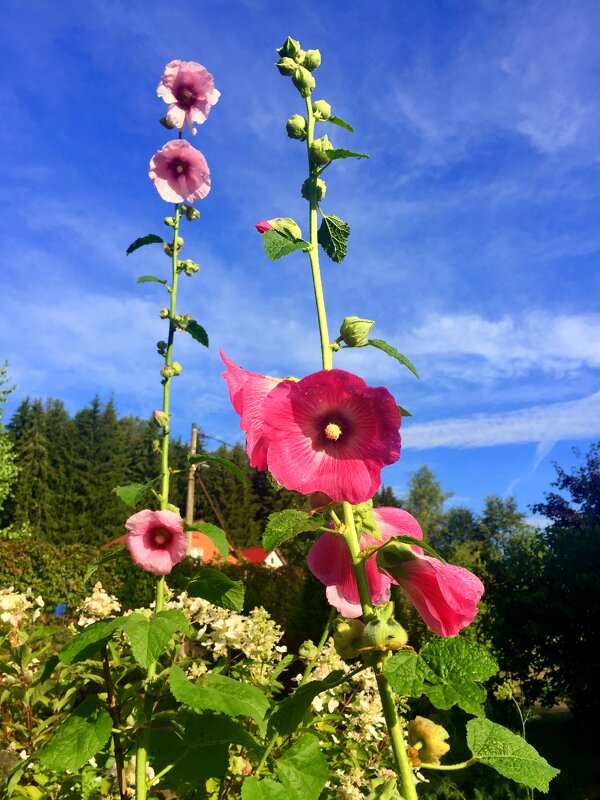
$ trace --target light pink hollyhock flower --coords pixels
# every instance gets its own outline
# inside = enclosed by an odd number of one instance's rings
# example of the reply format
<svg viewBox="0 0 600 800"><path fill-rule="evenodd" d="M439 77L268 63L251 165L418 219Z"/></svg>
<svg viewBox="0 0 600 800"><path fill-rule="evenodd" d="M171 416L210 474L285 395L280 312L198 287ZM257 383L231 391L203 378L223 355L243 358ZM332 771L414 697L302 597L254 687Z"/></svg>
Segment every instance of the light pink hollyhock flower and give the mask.
<svg viewBox="0 0 600 800"><path fill-rule="evenodd" d="M394 399L387 389L369 387L361 378L343 370L335 369L321 371L308 376L298 382L282 381L265 398L262 411L264 420L263 435L268 444L267 465L274 478L283 486L301 493L324 492L335 502L346 501L357 504L368 500L376 493L381 481L381 469L400 458L400 413Z"/></svg>
<svg viewBox="0 0 600 800"><path fill-rule="evenodd" d="M246 447L251 466L263 471L267 466L267 443L263 433L263 418L262 409L265 398L269 393L281 380L245 370L219 351L227 369L222 376L225 380L229 389L230 399L235 411L240 415L240 428L246 432Z"/></svg>
<svg viewBox="0 0 600 800"><path fill-rule="evenodd" d="M182 130L187 122L192 134L197 133L193 123L202 123L206 121L211 106L215 105L221 94L215 88L212 74L200 63L177 60L173 60L166 65L163 75L157 89L157 93L169 106L166 117L168 123L172 126Z"/></svg>
<svg viewBox="0 0 600 800"><path fill-rule="evenodd" d="M127 532L125 539L133 561L147 571L160 575L169 574L173 566L185 558L188 547L188 541L183 529L183 521L180 516L170 510L154 511L146 509L134 514L126 521L125 525Z"/></svg>
<svg viewBox="0 0 600 800"><path fill-rule="evenodd" d="M420 548L412 546L413 556L401 565L405 576L396 580L378 571L374 555L366 560L367 574L374 604L388 602L391 583L398 583L406 592L409 598L427 625L439 636L452 636L471 623L477 612L477 604L484 591L483 585L477 577L462 567L445 564L434 558L423 555ZM348 548L340 535L326 533L313 545L308 555L308 565L314 575L327 586L326 594L329 601L344 616L354 618L362 614ZM373 513L384 542L403 533L421 539L422 533L419 524L408 512L393 508L378 508ZM382 543L371 536L364 533L361 537L361 548Z"/></svg>
<svg viewBox="0 0 600 800"><path fill-rule="evenodd" d="M347 545L343 537L332 532L323 534L309 550L307 558L307 563L310 570L326 587L326 595L329 602L345 617L356 618L362 613L357 586ZM406 534L421 539L422 531L416 519L404 510L391 508L373 510L373 515L382 536L382 541L364 532L360 540L361 549L371 546L377 546L399 534ZM389 575L379 572L374 555L366 559L365 566L373 603L377 605L387 602L390 598L390 584L395 582ZM382 511L392 513L382 515Z"/></svg>
<svg viewBox="0 0 600 800"><path fill-rule="evenodd" d="M208 165L203 155L185 140L172 140L166 144L151 158L149 175L162 199L169 202L194 202L205 197L210 190L211 185Z"/></svg>
<svg viewBox="0 0 600 800"><path fill-rule="evenodd" d="M270 223L269 221L262 221L257 223L256 222L255 228L256 226L257 231L262 234L267 231L273 229L273 227Z"/></svg>

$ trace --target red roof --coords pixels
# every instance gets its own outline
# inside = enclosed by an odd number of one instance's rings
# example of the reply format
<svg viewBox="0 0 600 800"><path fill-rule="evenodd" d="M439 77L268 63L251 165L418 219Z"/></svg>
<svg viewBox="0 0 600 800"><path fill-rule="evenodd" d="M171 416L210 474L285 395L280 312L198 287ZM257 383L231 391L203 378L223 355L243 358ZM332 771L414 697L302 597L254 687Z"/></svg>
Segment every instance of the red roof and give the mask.
<svg viewBox="0 0 600 800"><path fill-rule="evenodd" d="M252 563L258 564L265 561L269 554L263 548L259 547L252 548L243 549L242 553L245 558Z"/></svg>

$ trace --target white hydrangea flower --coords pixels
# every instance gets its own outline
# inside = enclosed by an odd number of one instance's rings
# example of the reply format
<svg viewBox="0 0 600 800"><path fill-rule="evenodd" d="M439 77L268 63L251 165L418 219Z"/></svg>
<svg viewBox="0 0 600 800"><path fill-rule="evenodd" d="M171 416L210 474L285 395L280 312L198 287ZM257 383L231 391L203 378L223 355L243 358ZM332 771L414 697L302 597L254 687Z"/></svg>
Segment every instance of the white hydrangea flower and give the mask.
<svg viewBox="0 0 600 800"><path fill-rule="evenodd" d="M101 582L97 582L94 587L91 596L85 598L75 612L80 614L77 624L81 627L86 627L101 619L105 619L121 611L121 606L116 597L109 594L103 589Z"/></svg>

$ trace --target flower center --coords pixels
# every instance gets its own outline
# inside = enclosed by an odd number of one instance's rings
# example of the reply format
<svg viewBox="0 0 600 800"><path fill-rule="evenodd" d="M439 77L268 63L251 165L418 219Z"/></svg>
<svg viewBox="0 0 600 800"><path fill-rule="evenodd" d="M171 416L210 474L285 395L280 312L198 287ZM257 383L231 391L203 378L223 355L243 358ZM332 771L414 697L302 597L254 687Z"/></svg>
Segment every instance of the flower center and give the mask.
<svg viewBox="0 0 600 800"><path fill-rule="evenodd" d="M159 528L154 531L153 537L154 545L159 547L166 544L170 541L171 535L169 531L163 528Z"/></svg>
<svg viewBox="0 0 600 800"><path fill-rule="evenodd" d="M325 428L325 435L328 440L332 441L336 441L340 438L342 434L342 430L340 426L336 423L330 421Z"/></svg>
<svg viewBox="0 0 600 800"><path fill-rule="evenodd" d="M185 87L180 93L178 98L179 102L190 105L189 104L193 101L194 97L194 93L189 89Z"/></svg>
<svg viewBox="0 0 600 800"><path fill-rule="evenodd" d="M177 161L175 166L175 170L178 174L182 174L186 171L187 165L185 162L181 161Z"/></svg>

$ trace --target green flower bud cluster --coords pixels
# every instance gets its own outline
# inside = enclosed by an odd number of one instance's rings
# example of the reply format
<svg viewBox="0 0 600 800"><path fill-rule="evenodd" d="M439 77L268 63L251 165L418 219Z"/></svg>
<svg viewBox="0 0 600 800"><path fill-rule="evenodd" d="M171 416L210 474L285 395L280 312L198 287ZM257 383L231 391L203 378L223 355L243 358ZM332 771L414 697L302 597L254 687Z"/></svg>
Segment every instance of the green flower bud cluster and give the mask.
<svg viewBox="0 0 600 800"><path fill-rule="evenodd" d="M180 207L181 213L185 214L187 221L192 221L200 218L200 211L194 208L193 206L185 204L181 204Z"/></svg>
<svg viewBox="0 0 600 800"><path fill-rule="evenodd" d="M360 318L356 316L349 316L344 319L340 329L340 338L348 347L362 347L367 345L369 340L369 334L375 323L374 321Z"/></svg>
<svg viewBox="0 0 600 800"><path fill-rule="evenodd" d="M326 185L324 181L319 177L316 181L316 190L317 196L316 198L318 202L324 199L326 192ZM310 201L311 183L312 185L311 179L306 179L302 185L301 190L301 194L304 199Z"/></svg>
<svg viewBox="0 0 600 800"><path fill-rule="evenodd" d="M356 658L360 655L359 649L362 645L362 639L364 628L364 624L358 619L348 619L341 617L337 617L333 623L333 641L336 651L341 658L345 660L350 660Z"/></svg>
<svg viewBox="0 0 600 800"><path fill-rule="evenodd" d="M309 97L315 86L315 80L311 73L321 65L321 53L316 49L304 51L297 40L288 37L283 45L276 50L281 59L275 65L281 74L290 78L303 97Z"/></svg>
<svg viewBox="0 0 600 800"><path fill-rule="evenodd" d="M173 254L173 247L172 243L164 242L163 247L164 251L167 256L172 258ZM177 235L175 242L175 249L177 253L182 249L184 242L183 238Z"/></svg>
<svg viewBox="0 0 600 800"><path fill-rule="evenodd" d="M199 265L191 259L180 261L177 262L177 268L178 272L184 272L188 276L192 275L199 271Z"/></svg>
<svg viewBox="0 0 600 800"><path fill-rule="evenodd" d="M297 114L293 114L288 120L286 124L286 130L288 137L294 139L302 141L306 140L307 136L307 123L305 118Z"/></svg>
<svg viewBox="0 0 600 800"><path fill-rule="evenodd" d="M319 121L327 121L331 116L331 105L324 100L321 99L314 102L312 108L315 119Z"/></svg>
<svg viewBox="0 0 600 800"><path fill-rule="evenodd" d="M334 148L327 135L322 137L314 140L314 141L309 148L309 156L312 165L319 166L325 166L330 163L330 158L327 151L332 151Z"/></svg>
<svg viewBox="0 0 600 800"><path fill-rule="evenodd" d="M166 379L180 375L183 369L180 363L175 361L170 364L165 365L160 371L161 376Z"/></svg>

